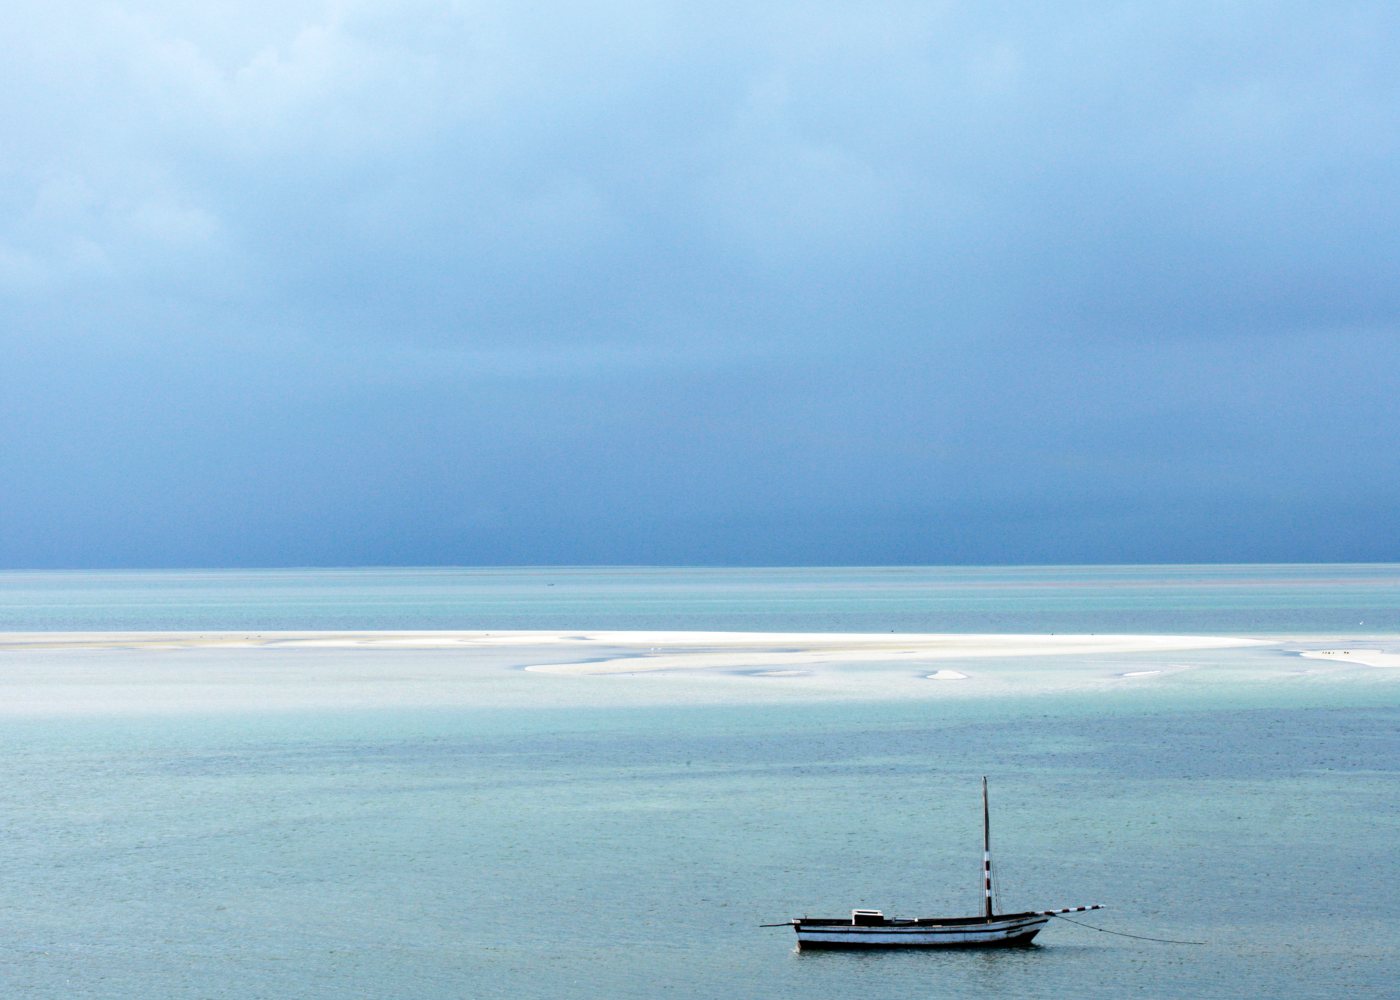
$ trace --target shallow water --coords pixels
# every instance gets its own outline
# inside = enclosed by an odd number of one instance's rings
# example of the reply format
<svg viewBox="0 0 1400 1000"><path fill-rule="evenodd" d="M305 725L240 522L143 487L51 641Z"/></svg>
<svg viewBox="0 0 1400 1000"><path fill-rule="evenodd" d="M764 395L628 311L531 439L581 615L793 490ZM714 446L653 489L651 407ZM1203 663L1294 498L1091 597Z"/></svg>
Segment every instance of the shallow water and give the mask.
<svg viewBox="0 0 1400 1000"><path fill-rule="evenodd" d="M467 712L20 722L5 728L5 884L24 887L6 905L6 985L11 996L652 996L970 995L1330 996L1349 989L1383 996L1399 970L1390 933L1400 908L1382 888L1397 879L1397 709L1271 709L1027 718L1023 712L872 705ZM1108 903L1086 921L1131 933L1207 942L1176 946L1120 938L1053 921L1029 954L793 955L790 931L757 924L872 905L902 914L971 912L977 905L980 806L976 777L991 775L998 882L1010 907Z"/></svg>
<svg viewBox="0 0 1400 1000"><path fill-rule="evenodd" d="M551 677L506 670L481 682L478 706L117 714L0 718L0 881L0 995L50 998L728 997L1091 996L1187 997L1395 995L1400 822L1400 701L1392 670L1302 676L1276 648L1168 654L1168 660L1213 668L1118 681L1117 674L1164 666L1146 653L1063 666L1103 680L1059 689L1033 682L1043 663L1026 661L1012 684L969 695L908 697L893 681L860 698L841 688L813 697L784 697L783 680L736 676ZM978 905L981 777L990 776L997 880L1008 909L1107 903L1084 921L1119 932L1205 943L1163 945L1052 921L1033 950L1004 953L795 954L790 930L758 924L867 906L906 915L974 912ZM265 593L201 627L233 627L245 607L276 603ZM81 620L135 621L128 603ZM115 666L129 652L91 655ZM962 681L917 690L958 691Z"/></svg>

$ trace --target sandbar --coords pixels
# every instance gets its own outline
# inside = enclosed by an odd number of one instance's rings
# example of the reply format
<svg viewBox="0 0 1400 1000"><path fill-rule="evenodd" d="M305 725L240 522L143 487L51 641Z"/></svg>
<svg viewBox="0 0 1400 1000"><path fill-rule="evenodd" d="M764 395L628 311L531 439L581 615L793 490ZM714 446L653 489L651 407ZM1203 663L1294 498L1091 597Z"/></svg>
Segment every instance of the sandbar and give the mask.
<svg viewBox="0 0 1400 1000"><path fill-rule="evenodd" d="M580 662L538 663L525 668L531 672L590 675L684 670L688 671L743 668L788 669L826 664L894 663L907 662L913 665L940 660L1176 651L1218 649L1267 644L1267 640L1214 636L947 634L711 633L592 633L600 645L624 651L617 655Z"/></svg>
<svg viewBox="0 0 1400 1000"><path fill-rule="evenodd" d="M20 632L0 633L0 651L55 649L146 649L150 650L193 649L316 648L444 649L480 646L535 645L574 641L587 641L593 633L525 631L348 631L273 631L251 632L215 631L155 632Z"/></svg>
<svg viewBox="0 0 1400 1000"><path fill-rule="evenodd" d="M1343 660L1348 663L1377 667L1400 667L1400 654L1371 648L1311 650L1300 653L1303 658L1330 660Z"/></svg>
<svg viewBox="0 0 1400 1000"><path fill-rule="evenodd" d="M1100 691L1178 669L1208 684L1210 676L1273 679L1281 674L1268 655L1289 653L1278 639L1207 636L1118 635L765 633L665 631L349 631L0 633L0 716L28 715L353 710L431 707L571 707L827 698L881 699L1027 696L1069 690ZM1367 664L1395 665L1396 654L1356 648L1367 642L1329 636L1334 648L1308 654L1332 660L1332 672L1349 677Z"/></svg>
<svg viewBox="0 0 1400 1000"><path fill-rule="evenodd" d="M571 653L591 647L604 647L610 654L584 661L541 662L528 665L525 669L542 673L603 674L744 667L781 669L821 663L891 662L975 658L1205 650L1268 644L1270 640L1216 636L1108 635L780 633L624 631L503 631L405 631L0 633L0 652L52 650L378 649L383 650L492 648L525 646L552 647Z"/></svg>

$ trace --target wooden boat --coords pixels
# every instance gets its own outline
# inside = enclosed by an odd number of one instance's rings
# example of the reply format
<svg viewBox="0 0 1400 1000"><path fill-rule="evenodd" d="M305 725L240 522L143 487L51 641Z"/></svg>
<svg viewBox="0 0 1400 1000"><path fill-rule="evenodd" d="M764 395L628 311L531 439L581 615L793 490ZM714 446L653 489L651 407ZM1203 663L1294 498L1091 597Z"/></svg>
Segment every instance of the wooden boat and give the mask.
<svg viewBox="0 0 1400 1000"><path fill-rule="evenodd" d="M849 919L800 917L787 922L795 931L800 949L933 948L1011 947L1029 945L1049 920L1057 914L1100 909L1098 904L1049 910L999 914L995 912L991 878L990 827L986 777L982 781L984 824L983 885L984 911L980 916L960 917L903 918L887 917L879 910L854 909Z"/></svg>

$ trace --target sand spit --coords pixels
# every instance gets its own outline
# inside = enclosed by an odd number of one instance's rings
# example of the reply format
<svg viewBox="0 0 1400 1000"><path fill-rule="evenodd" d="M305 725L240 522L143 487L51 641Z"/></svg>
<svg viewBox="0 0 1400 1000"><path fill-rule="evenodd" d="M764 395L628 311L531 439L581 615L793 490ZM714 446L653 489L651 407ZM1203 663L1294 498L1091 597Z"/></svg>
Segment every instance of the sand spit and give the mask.
<svg viewBox="0 0 1400 1000"><path fill-rule="evenodd" d="M1400 654L1371 648L1311 650L1299 653L1303 658L1343 661L1347 663L1375 667L1400 667Z"/></svg>
<svg viewBox="0 0 1400 1000"><path fill-rule="evenodd" d="M185 650L231 648L239 649L268 648L286 649L315 648L446 649L464 647L494 647L518 645L543 645L557 642L588 641L591 634L519 631L419 631L195 632L173 632L0 633L0 651L52 649L176 649Z"/></svg>
<svg viewBox="0 0 1400 1000"><path fill-rule="evenodd" d="M1213 636L761 633L570 631L371 631L0 633L0 717L17 715L339 710L433 707L520 707L759 701L767 699L998 697L1064 691L1101 691L1114 684L1151 689L1154 677L1188 671L1202 684L1277 682L1296 661L1301 640ZM1309 658L1331 662L1311 672L1351 679L1363 671L1380 683L1393 675L1374 666L1400 666L1400 658L1381 639L1308 636Z"/></svg>
<svg viewBox="0 0 1400 1000"><path fill-rule="evenodd" d="M684 669L744 668L783 669L822 663L895 662L973 658L1198 650L1268 644L1268 640L1216 636L892 634L578 631L325 631L317 632L121 632L99 633L0 633L0 652L51 650L378 649L384 650L531 647L556 647L569 654L596 646L603 655L587 662L537 663L526 669L546 673L599 674Z"/></svg>
<svg viewBox="0 0 1400 1000"><path fill-rule="evenodd" d="M827 664L920 664L936 660L1058 655L1174 651L1240 647L1268 643L1264 640L1217 637L1117 635L1036 635L745 633L591 633L597 643L616 654L583 662L540 663L526 667L530 672L590 675L685 670L788 670Z"/></svg>

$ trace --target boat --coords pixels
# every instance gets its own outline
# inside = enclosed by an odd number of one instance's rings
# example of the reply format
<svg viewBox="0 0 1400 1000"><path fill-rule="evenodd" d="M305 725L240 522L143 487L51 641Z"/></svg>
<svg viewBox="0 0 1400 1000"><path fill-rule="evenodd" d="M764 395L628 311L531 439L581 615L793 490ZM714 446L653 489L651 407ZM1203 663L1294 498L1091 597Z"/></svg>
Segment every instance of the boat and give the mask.
<svg viewBox="0 0 1400 1000"><path fill-rule="evenodd" d="M902 918L885 916L881 910L853 909L849 919L800 917L775 926L793 926L800 949L960 948L1011 947L1031 945L1035 937L1052 918L1060 914L1101 909L1099 904L1010 913L995 913L991 871L990 830L987 778L982 778L984 848L982 881L983 913L978 916Z"/></svg>

